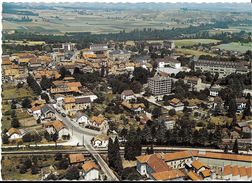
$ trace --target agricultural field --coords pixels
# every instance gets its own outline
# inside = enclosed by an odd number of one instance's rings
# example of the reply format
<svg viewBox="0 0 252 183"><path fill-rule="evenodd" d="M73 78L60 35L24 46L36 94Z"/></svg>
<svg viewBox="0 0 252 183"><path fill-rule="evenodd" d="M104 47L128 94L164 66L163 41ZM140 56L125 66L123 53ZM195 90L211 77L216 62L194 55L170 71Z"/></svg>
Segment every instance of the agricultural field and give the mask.
<svg viewBox="0 0 252 183"><path fill-rule="evenodd" d="M186 55L193 55L198 57L198 56L202 55L206 55L217 56L214 54L205 52L196 50L188 49L179 48L177 49L176 50L177 53L182 53Z"/></svg>
<svg viewBox="0 0 252 183"><path fill-rule="evenodd" d="M9 40L3 44L12 44L19 45L17 44L22 45L28 45L29 46L42 45L46 43L43 41L20 41Z"/></svg>
<svg viewBox="0 0 252 183"><path fill-rule="evenodd" d="M244 53L248 50L251 50L252 46L252 42L250 43L244 43L232 42L232 43L217 45L219 46L215 46L215 48L218 48L231 51L236 51Z"/></svg>
<svg viewBox="0 0 252 183"><path fill-rule="evenodd" d="M32 90L29 87L25 86L21 88L17 88L16 86L8 84L4 84L3 86L2 97L3 100L20 99L27 97L32 98L30 97L35 97L35 95L34 95Z"/></svg>
<svg viewBox="0 0 252 183"><path fill-rule="evenodd" d="M185 46L191 46L196 45L200 43L203 44L216 43L220 42L220 40L210 39L183 39L181 40L174 40L176 46L180 47Z"/></svg>

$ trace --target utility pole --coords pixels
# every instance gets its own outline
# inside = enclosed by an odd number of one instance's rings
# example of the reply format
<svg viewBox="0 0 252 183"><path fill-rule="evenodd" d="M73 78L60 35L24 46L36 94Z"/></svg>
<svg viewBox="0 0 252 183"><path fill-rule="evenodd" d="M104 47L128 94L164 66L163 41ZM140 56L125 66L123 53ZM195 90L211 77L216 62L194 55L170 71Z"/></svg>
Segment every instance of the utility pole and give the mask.
<svg viewBox="0 0 252 183"><path fill-rule="evenodd" d="M73 124L72 126L72 137L73 135Z"/></svg>
<svg viewBox="0 0 252 183"><path fill-rule="evenodd" d="M83 140L82 138L83 142L83 146L85 146L84 141L84 134L83 136Z"/></svg>

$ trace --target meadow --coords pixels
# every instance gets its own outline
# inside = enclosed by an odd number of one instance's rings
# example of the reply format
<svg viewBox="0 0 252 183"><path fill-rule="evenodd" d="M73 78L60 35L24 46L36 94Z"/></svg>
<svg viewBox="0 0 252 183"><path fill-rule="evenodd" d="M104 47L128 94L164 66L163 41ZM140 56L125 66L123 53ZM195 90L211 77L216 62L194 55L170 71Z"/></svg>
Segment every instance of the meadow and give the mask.
<svg viewBox="0 0 252 183"><path fill-rule="evenodd" d="M210 39L182 39L180 40L174 40L176 46L180 47L183 46L191 46L196 45L200 43L203 44L216 43L220 42L220 40Z"/></svg>
<svg viewBox="0 0 252 183"><path fill-rule="evenodd" d="M248 43L243 43L234 42L227 44L222 44L214 47L217 48L218 48L231 51L236 51L244 53L248 50L252 50L252 42Z"/></svg>

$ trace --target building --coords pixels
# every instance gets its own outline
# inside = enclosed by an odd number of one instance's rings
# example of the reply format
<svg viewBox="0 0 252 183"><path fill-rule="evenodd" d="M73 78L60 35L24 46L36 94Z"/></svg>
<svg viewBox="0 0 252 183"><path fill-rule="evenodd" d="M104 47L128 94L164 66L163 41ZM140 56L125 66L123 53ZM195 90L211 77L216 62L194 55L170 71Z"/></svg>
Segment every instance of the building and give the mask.
<svg viewBox="0 0 252 183"><path fill-rule="evenodd" d="M137 170L143 177L143 175L148 177L146 178L149 178L153 176L153 173L165 172L166 171L170 171L171 169L162 159L162 158L161 154L152 154L150 155L144 155L136 157L137 161ZM155 174L154 175L154 180L155 178Z"/></svg>
<svg viewBox="0 0 252 183"><path fill-rule="evenodd" d="M58 135L59 139L63 139L63 136L66 136L70 135L69 131L64 124L60 121L53 121L55 122L51 122L44 124L46 130L49 134L53 134L58 133Z"/></svg>
<svg viewBox="0 0 252 183"><path fill-rule="evenodd" d="M92 116L89 121L88 127L95 129L99 131L106 131L108 128L108 122L106 118L101 114L97 116Z"/></svg>
<svg viewBox="0 0 252 183"><path fill-rule="evenodd" d="M83 112L79 111L78 111L75 116L75 119L76 123L80 125L80 126L84 126L84 128L87 124L88 126L88 118Z"/></svg>
<svg viewBox="0 0 252 183"><path fill-rule="evenodd" d="M62 49L65 51L73 51L75 49L75 45L77 44L73 43L62 43Z"/></svg>
<svg viewBox="0 0 252 183"><path fill-rule="evenodd" d="M160 77L156 76L152 78L149 78L148 81L148 88L149 88L151 93L154 95L163 95L171 93L171 86L172 82L170 78L168 77Z"/></svg>
<svg viewBox="0 0 252 183"><path fill-rule="evenodd" d="M175 49L175 45L174 41L170 41L168 40L163 42L163 47L166 49L170 50L174 50Z"/></svg>
<svg viewBox="0 0 252 183"><path fill-rule="evenodd" d="M44 105L41 109L41 119L43 120L48 119L52 120L56 119L55 112L49 105Z"/></svg>
<svg viewBox="0 0 252 183"><path fill-rule="evenodd" d="M82 175L85 181L86 180L98 180L100 179L99 174L99 168L97 164L93 161L89 161L85 162L82 166Z"/></svg>
<svg viewBox="0 0 252 183"><path fill-rule="evenodd" d="M210 96L216 97L217 95L218 97L220 90L221 92L222 87L218 85L216 85L212 86L209 90L210 92Z"/></svg>
<svg viewBox="0 0 252 183"><path fill-rule="evenodd" d="M69 158L69 162L72 166L74 163L74 165L83 163L85 160L85 158L83 154L69 154L68 160Z"/></svg>
<svg viewBox="0 0 252 183"><path fill-rule="evenodd" d="M109 58L113 61L128 61L130 59L131 55L132 54L128 51L124 50L114 50L109 53Z"/></svg>
<svg viewBox="0 0 252 183"><path fill-rule="evenodd" d="M189 89L193 91L194 90L198 91L198 89L196 89L200 87L202 83L202 79L197 77L185 77L184 80L186 84L191 88Z"/></svg>
<svg viewBox="0 0 252 183"><path fill-rule="evenodd" d="M222 78L233 73L238 73L236 72L242 73L244 74L248 72L248 69L246 69L244 64L241 62L233 62L221 61L203 60L199 60L195 62L194 70L200 70L203 72L209 72L213 74L217 73L219 74L219 78ZM244 68L242 72L240 71L242 67L243 68Z"/></svg>
<svg viewBox="0 0 252 183"><path fill-rule="evenodd" d="M143 103L136 103L132 104L126 101L123 101L121 104L123 107L130 111L134 113L137 113L138 114L144 110L145 106Z"/></svg>
<svg viewBox="0 0 252 183"><path fill-rule="evenodd" d="M235 165L236 166L227 165L225 166L224 167L222 173L222 179L225 180L250 180L251 182L252 178L252 168L251 166L247 167L243 166L239 166Z"/></svg>
<svg viewBox="0 0 252 183"><path fill-rule="evenodd" d="M186 178L185 172L184 174L181 170L176 169L172 170L166 171L154 173L151 174L151 178L152 180L163 181L180 181L184 180L185 176Z"/></svg>
<svg viewBox="0 0 252 183"><path fill-rule="evenodd" d="M172 99L168 101L169 105L173 107L176 111L180 111L184 109L184 105L179 99L175 98Z"/></svg>
<svg viewBox="0 0 252 183"><path fill-rule="evenodd" d="M10 128L6 134L9 138L9 140L14 140L21 139L25 133L25 130L22 129Z"/></svg>
<svg viewBox="0 0 252 183"><path fill-rule="evenodd" d="M159 58L155 60L158 64L158 66L159 68L170 67L177 69L181 67L181 63L177 60L171 57L167 56L163 58Z"/></svg>
<svg viewBox="0 0 252 183"><path fill-rule="evenodd" d="M93 141L91 141L93 146L96 147L106 147L108 146L109 136L108 136L104 134L100 134L96 136L91 140Z"/></svg>
<svg viewBox="0 0 252 183"><path fill-rule="evenodd" d="M124 90L121 94L121 99L123 100L127 100L128 101L132 99L136 99L134 92L131 90Z"/></svg>
<svg viewBox="0 0 252 183"><path fill-rule="evenodd" d="M86 109L89 107L91 107L91 101L89 97L67 97L63 99L63 101L62 105L63 109L65 109L68 114L72 116L73 115L78 111Z"/></svg>

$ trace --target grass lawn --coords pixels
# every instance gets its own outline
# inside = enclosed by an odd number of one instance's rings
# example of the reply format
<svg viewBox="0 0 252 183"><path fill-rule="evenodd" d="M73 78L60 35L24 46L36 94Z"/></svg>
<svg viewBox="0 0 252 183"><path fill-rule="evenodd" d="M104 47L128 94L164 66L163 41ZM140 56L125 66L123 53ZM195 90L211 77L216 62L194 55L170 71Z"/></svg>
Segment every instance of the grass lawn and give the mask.
<svg viewBox="0 0 252 183"><path fill-rule="evenodd" d="M226 124L227 121L229 124L230 124L232 120L233 119L225 116L211 116L210 118L210 122L214 123L216 125L221 125Z"/></svg>
<svg viewBox="0 0 252 183"><path fill-rule="evenodd" d="M24 174L20 174L19 172L19 169L17 169L17 165L21 166L20 160L25 158L28 156L5 156L1 163L2 167L1 174L2 172L2 179L5 180L39 180L41 179L41 175L39 174L32 175L30 169L27 170L29 171ZM46 169L47 168L54 163L54 158L53 156L47 157L45 160L43 156L40 156L40 159L42 160L38 160L38 164L49 165L42 169Z"/></svg>
<svg viewBox="0 0 252 183"><path fill-rule="evenodd" d="M10 88L12 89L3 89L2 95L3 99L4 100L19 99L27 97L33 97L35 96L31 90L27 88L18 88L20 89L14 88Z"/></svg>
<svg viewBox="0 0 252 183"><path fill-rule="evenodd" d="M174 40L176 46L180 47L183 46L191 46L199 44L199 43L204 44L215 43L220 42L220 40L210 39L183 39L181 40Z"/></svg>
<svg viewBox="0 0 252 183"><path fill-rule="evenodd" d="M227 44L222 44L214 47L217 48L223 49L225 50L236 51L244 53L248 50L251 50L252 46L252 42L250 43L242 43L234 42Z"/></svg>
<svg viewBox="0 0 252 183"><path fill-rule="evenodd" d="M45 42L43 41L28 41L24 42L22 41L18 41L10 40L10 41L3 44L14 44L25 45L32 46L45 44Z"/></svg>
<svg viewBox="0 0 252 183"><path fill-rule="evenodd" d="M186 55L193 55L197 56L204 55L208 55L215 56L215 54L213 54L201 51L189 49L179 48L177 48L176 51L178 53L182 53Z"/></svg>

